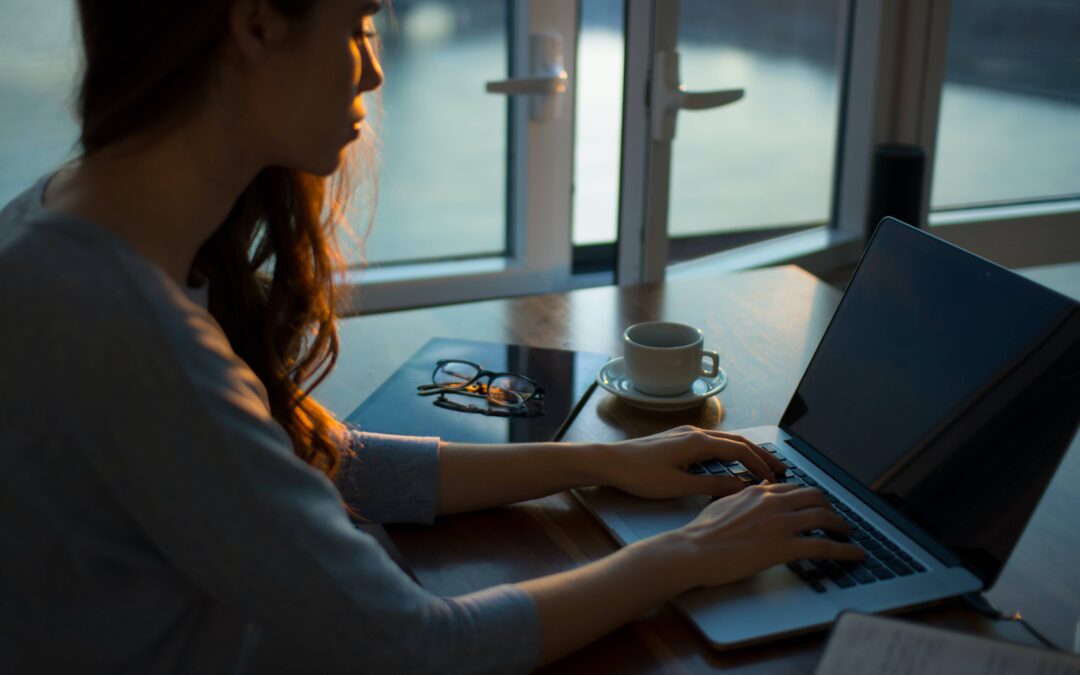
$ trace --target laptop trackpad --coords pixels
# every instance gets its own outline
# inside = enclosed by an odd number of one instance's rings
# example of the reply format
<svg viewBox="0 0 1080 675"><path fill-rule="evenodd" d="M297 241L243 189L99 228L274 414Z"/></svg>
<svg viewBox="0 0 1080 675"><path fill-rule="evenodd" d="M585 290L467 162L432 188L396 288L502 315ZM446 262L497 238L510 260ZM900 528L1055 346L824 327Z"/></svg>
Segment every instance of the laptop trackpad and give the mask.
<svg viewBox="0 0 1080 675"><path fill-rule="evenodd" d="M622 508L617 510L617 515L636 536L639 540L682 527L693 520L709 502L708 497L689 497L683 499L653 502L638 508Z"/></svg>
<svg viewBox="0 0 1080 675"><path fill-rule="evenodd" d="M800 632L808 627L828 623L838 610L831 599L818 595L784 565L778 565L742 580L717 587L691 591L677 598L674 604L689 614L705 636L717 647L731 647L756 641L766 636ZM618 517L632 534L641 539L678 528L692 521L709 502L709 498L657 502L637 508L628 506L616 509Z"/></svg>

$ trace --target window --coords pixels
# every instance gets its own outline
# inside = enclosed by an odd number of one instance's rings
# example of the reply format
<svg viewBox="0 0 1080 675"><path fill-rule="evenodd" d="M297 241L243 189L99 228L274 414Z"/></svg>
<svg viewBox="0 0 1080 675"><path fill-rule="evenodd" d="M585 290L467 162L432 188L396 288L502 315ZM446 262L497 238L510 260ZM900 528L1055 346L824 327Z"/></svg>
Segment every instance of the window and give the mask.
<svg viewBox="0 0 1080 675"><path fill-rule="evenodd" d="M484 82L506 78L509 70L509 8L505 0L472 0L466 3L422 0L393 3L396 26L390 25L387 13L379 13L386 80L381 95L382 114L375 124L380 141L378 206L375 221L364 250L368 263L378 264L503 255L507 248L508 100L484 92Z"/></svg>
<svg viewBox="0 0 1080 675"><path fill-rule="evenodd" d="M72 46L77 33L73 2L66 0L5 0L0 6L0 205L4 204L27 188L37 179L73 155L78 137L78 127L70 111L79 51Z"/></svg>
<svg viewBox="0 0 1080 675"><path fill-rule="evenodd" d="M746 88L746 97L731 105L715 110L680 114L672 156L669 231L671 239L669 259L674 262L753 240L771 231L788 232L801 227L829 222L837 138L840 78L843 62L842 2L835 0L781 0L764 3L747 0L682 0L678 25L678 45L681 56L682 82L690 89Z"/></svg>
<svg viewBox="0 0 1080 675"><path fill-rule="evenodd" d="M1080 133L1080 5L1056 0L574 0L394 0L397 27L382 25L386 82L379 119L382 158L378 211L363 254L351 253L354 306L367 311L568 289L587 284L660 280L674 261L711 271L790 261L832 265L856 259L864 233L874 144L892 142L920 144L932 159L923 197L938 233L1001 263L1019 265L1080 258L1080 154L1069 150ZM71 109L78 53L72 0L7 0L0 10L0 201L8 200L72 154L78 136ZM722 108L680 111L669 135L662 109L682 85ZM515 96L489 92L489 83L514 79ZM664 66L676 65L670 89ZM731 91L741 89L746 95L732 104Z"/></svg>
<svg viewBox="0 0 1080 675"><path fill-rule="evenodd" d="M1080 196L1080 154L1075 147L1080 131L1080 4L1042 0L952 0L949 25L948 52L941 106L931 204L935 210Z"/></svg>
<svg viewBox="0 0 1080 675"><path fill-rule="evenodd" d="M581 17L577 61L577 72L573 223L573 242L577 247L613 244L616 238L619 180L619 162L622 122L625 37L624 0L582 0Z"/></svg>

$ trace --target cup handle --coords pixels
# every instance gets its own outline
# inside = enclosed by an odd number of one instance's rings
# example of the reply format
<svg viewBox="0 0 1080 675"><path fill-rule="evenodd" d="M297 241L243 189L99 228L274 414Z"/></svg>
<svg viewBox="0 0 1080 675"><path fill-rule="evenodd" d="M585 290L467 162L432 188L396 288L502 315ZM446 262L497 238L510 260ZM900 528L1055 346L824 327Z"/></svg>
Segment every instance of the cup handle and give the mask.
<svg viewBox="0 0 1080 675"><path fill-rule="evenodd" d="M717 376L719 372L719 364L718 353L715 351L707 350L703 350L702 355L703 359L707 357L711 362L711 368L707 369L702 366L701 375L706 377L713 378Z"/></svg>

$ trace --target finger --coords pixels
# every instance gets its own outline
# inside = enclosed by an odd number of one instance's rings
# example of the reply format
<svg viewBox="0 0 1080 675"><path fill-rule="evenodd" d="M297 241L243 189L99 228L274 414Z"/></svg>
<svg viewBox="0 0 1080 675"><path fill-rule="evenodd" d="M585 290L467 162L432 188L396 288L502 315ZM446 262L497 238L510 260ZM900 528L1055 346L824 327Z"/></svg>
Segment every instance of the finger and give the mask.
<svg viewBox="0 0 1080 675"><path fill-rule="evenodd" d="M800 485L792 483L762 483L759 487L771 493L782 494L792 492L803 488Z"/></svg>
<svg viewBox="0 0 1080 675"><path fill-rule="evenodd" d="M802 487L795 484L783 484L790 485L794 488L786 492L781 498L783 500L782 506L785 510L792 511L797 511L801 509L816 508L820 507L832 510L831 506L822 492L816 488L806 487Z"/></svg>
<svg viewBox="0 0 1080 675"><path fill-rule="evenodd" d="M826 538L810 537L801 537L794 541L795 558L843 560L862 560L865 556L865 551L855 544L836 542Z"/></svg>
<svg viewBox="0 0 1080 675"><path fill-rule="evenodd" d="M712 452L716 453L723 452L722 456L729 460L737 460L760 479L765 480L776 481L776 475L770 467L744 442L729 439L710 436L712 440L727 451L721 450L714 445Z"/></svg>
<svg viewBox="0 0 1080 675"><path fill-rule="evenodd" d="M707 430L707 433L718 438L722 438L745 444L767 464L777 475L782 475L786 473L787 468L780 459L759 445L740 435L716 430Z"/></svg>
<svg viewBox="0 0 1080 675"><path fill-rule="evenodd" d="M698 431L693 437L699 441L687 444L691 453L685 460L689 462L695 462L718 458L722 458L728 461L736 460L740 462L760 479L765 480L776 481L776 476L766 463L762 460L744 443L714 436L702 430Z"/></svg>
<svg viewBox="0 0 1080 675"><path fill-rule="evenodd" d="M850 534L850 527L840 516L830 509L822 507L804 509L785 515L784 521L786 529L792 532L806 532L817 529L821 529L845 535Z"/></svg>

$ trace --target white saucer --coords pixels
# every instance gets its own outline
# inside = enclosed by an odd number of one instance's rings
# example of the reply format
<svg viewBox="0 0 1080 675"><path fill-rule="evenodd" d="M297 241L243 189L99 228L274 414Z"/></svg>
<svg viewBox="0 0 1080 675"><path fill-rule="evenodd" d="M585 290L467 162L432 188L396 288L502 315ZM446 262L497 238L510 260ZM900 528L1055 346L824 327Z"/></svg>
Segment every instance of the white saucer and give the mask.
<svg viewBox="0 0 1080 675"><path fill-rule="evenodd" d="M693 383L689 390L681 394L670 396L658 396L647 394L636 389L627 375L623 357L616 357L605 364L597 374L597 382L599 386L634 407L652 411L675 411L691 408L722 391L727 386L728 380L727 375L723 368L719 368L716 377L699 376Z"/></svg>

